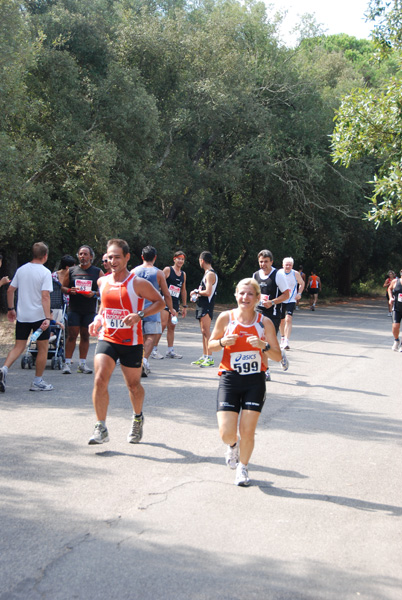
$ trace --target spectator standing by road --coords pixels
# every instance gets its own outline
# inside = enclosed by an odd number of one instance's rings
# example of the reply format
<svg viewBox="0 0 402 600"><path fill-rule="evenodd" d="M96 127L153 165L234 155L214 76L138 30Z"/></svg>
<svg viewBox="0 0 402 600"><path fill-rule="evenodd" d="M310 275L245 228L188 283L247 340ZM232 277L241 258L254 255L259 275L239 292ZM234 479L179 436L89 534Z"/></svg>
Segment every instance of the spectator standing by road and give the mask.
<svg viewBox="0 0 402 600"><path fill-rule="evenodd" d="M49 391L53 389L52 385L45 382L42 377L46 364L50 331L51 312L50 307L50 294L53 289L51 273L44 265L47 261L49 250L47 245L42 242L36 242L32 248L32 260L18 269L15 274L7 291L8 311L8 320L16 323L16 340L13 349L9 352L4 365L0 370L0 392L4 392L9 368L25 350L26 344L31 332L39 329L43 332L37 340L37 356L35 366L35 377L29 391ZM18 300L17 307L15 307L15 293L18 289Z"/></svg>
<svg viewBox="0 0 402 600"><path fill-rule="evenodd" d="M200 254L199 261L200 267L205 271L199 287L191 292L190 297L196 304L196 317L199 321L202 335L203 351L203 355L197 360L190 363L202 367L210 367L215 365L211 355L209 355L208 344L215 300L216 289L218 282L218 276L212 267L212 254L208 251L204 251Z"/></svg>
<svg viewBox="0 0 402 600"><path fill-rule="evenodd" d="M168 307L169 312L176 317L176 312L173 308L172 299L169 293L164 272L154 265L157 257L156 249L152 246L148 245L142 249L142 254L143 264L134 268L133 272L139 277L146 279L156 290L162 294ZM144 351L142 372L142 376L145 377L151 372L148 359L162 332L161 317L160 312L145 316L142 322L142 326L144 341ZM145 300L145 307L153 303L151 301Z"/></svg>
<svg viewBox="0 0 402 600"><path fill-rule="evenodd" d="M3 276L0 280L0 287L1 287L11 282L8 276ZM0 270L2 266L3 257L0 253Z"/></svg>
<svg viewBox="0 0 402 600"><path fill-rule="evenodd" d="M84 245L79 248L77 255L79 265L69 268L62 285L67 288L70 298L68 313L68 335L65 352L66 357L64 366L62 372L64 374L71 374L71 363L78 336L80 334L79 355L79 364L76 373L91 374L92 370L86 365L86 360L89 348L89 336L88 327L95 317L98 287L97 280L105 274L99 268L92 265L95 256L91 246Z"/></svg>
<svg viewBox="0 0 402 600"><path fill-rule="evenodd" d="M173 266L164 268L163 271L172 301L174 310L179 314L180 304L180 296L182 303L182 317L185 318L187 313L187 302L186 279L186 274L182 269L185 259L185 255L183 251L179 250L173 255ZM181 359L182 355L175 352L174 347L174 341L175 329L177 318L172 321L172 314L167 305L161 313L162 334L167 326L167 342L168 348L166 354L166 358ZM151 354L151 358L162 359L163 355L159 353L157 345L161 337L160 335Z"/></svg>

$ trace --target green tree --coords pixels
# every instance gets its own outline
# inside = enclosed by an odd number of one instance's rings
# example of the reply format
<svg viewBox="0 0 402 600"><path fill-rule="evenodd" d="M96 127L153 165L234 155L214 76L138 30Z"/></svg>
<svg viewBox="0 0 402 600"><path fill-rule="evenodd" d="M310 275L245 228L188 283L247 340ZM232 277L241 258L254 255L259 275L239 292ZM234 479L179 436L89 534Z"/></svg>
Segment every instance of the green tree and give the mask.
<svg viewBox="0 0 402 600"><path fill-rule="evenodd" d="M377 88L359 87L344 98L336 116L336 124L332 139L334 162L349 167L351 163L360 159L364 156L372 156L378 166L373 174L371 198L372 206L368 216L377 226L386 221L399 223L402 219L402 145L401 141L402 125L402 80L399 72L390 76ZM391 5L380 0L374 0L370 3L369 18L379 21L373 32L377 47L382 56L382 61L391 59L393 64L401 62L402 4L397 0Z"/></svg>

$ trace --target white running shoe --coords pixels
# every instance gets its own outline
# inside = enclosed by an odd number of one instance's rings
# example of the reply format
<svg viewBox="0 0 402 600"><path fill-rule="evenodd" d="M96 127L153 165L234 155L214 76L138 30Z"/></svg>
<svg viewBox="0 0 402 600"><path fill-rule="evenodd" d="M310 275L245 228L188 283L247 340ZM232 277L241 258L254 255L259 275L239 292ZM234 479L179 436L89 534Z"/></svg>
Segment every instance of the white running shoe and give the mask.
<svg viewBox="0 0 402 600"><path fill-rule="evenodd" d="M226 465L227 465L232 469L236 469L239 461L239 444L240 443L236 442L235 446L231 447L230 445L227 445L227 449L225 453L225 459Z"/></svg>
<svg viewBox="0 0 402 600"><path fill-rule="evenodd" d="M62 372L62 374L71 374L71 364L69 363L65 363Z"/></svg>
<svg viewBox="0 0 402 600"><path fill-rule="evenodd" d="M151 353L150 357L153 359L161 360L165 357L157 350L153 350Z"/></svg>
<svg viewBox="0 0 402 600"><path fill-rule="evenodd" d="M90 445L102 444L103 443L109 442L109 439L108 432L107 428L103 426L101 422L97 422L94 428L94 430L93 434L88 443Z"/></svg>
<svg viewBox="0 0 402 600"><path fill-rule="evenodd" d="M393 344L392 349L394 351L398 351L400 348L400 340L398 339L399 340L395 340Z"/></svg>
<svg viewBox="0 0 402 600"><path fill-rule="evenodd" d="M137 417L133 416L132 425L129 433L127 437L127 441L133 444L138 443L142 440L143 433L144 415Z"/></svg>
<svg viewBox="0 0 402 600"><path fill-rule="evenodd" d="M283 347L282 345L282 349L286 350L290 349L289 342L287 338L285 338L285 341Z"/></svg>
<svg viewBox="0 0 402 600"><path fill-rule="evenodd" d="M141 378L142 377L148 377L148 376L151 372L151 370L148 364L143 361L142 368Z"/></svg>
<svg viewBox="0 0 402 600"><path fill-rule="evenodd" d="M37 383L33 382L32 383L30 389L30 391L50 391L54 389L53 385L51 384L47 384L43 379Z"/></svg>
<svg viewBox="0 0 402 600"><path fill-rule="evenodd" d="M281 339L280 343L280 347L282 350L285 346L285 344L286 340L285 337L282 336Z"/></svg>
<svg viewBox="0 0 402 600"><path fill-rule="evenodd" d="M182 359L183 357L183 356L177 353L173 350L169 351L167 351L165 356L167 357L165 358L178 359Z"/></svg>
<svg viewBox="0 0 402 600"><path fill-rule="evenodd" d="M2 367L0 370L0 392L5 392L6 377L6 373Z"/></svg>
<svg viewBox="0 0 402 600"><path fill-rule="evenodd" d="M248 470L246 466L241 463L240 462L237 466L236 470L235 485L240 486L248 486L250 481L248 474Z"/></svg>
<svg viewBox="0 0 402 600"><path fill-rule="evenodd" d="M85 364L80 364L77 369L77 373L88 374L92 374L93 371Z"/></svg>
<svg viewBox="0 0 402 600"><path fill-rule="evenodd" d="M283 371L287 371L289 367L289 362L287 358L285 350L282 350L281 353L282 353L282 357L281 364Z"/></svg>

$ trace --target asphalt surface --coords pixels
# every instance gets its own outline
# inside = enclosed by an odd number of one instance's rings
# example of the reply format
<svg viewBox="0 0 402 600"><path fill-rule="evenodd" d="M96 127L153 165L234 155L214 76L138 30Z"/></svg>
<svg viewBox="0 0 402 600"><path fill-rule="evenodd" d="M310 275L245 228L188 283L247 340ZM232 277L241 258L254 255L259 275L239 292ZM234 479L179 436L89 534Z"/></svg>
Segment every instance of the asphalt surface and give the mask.
<svg viewBox="0 0 402 600"><path fill-rule="evenodd" d="M235 487L234 472L224 465L224 447L219 438L215 413L217 368L201 369L189 364L201 354L201 335L192 315L178 324L175 348L185 356L182 360L151 361L152 375L142 381L146 389L144 437L142 443L133 446L125 441L131 422L131 407L119 367L111 379L108 421L110 442L101 446L87 446L95 420L91 401L92 375L64 375L47 367L45 378L55 386L54 392L28 392L33 372L21 369L18 361L9 372L6 392L0 396L1 434L0 459L1 493L0 600L61 600L80 599L158 600L263 599L274 600L402 600L401 396L399 379L402 369L402 353L392 352L391 325L384 302L366 302L321 308L313 313L305 309L295 314L289 357L290 367L286 374L275 362L271 368L273 382L267 384L268 398L257 429L255 449L250 464L250 488ZM94 360L92 343L89 364Z"/></svg>

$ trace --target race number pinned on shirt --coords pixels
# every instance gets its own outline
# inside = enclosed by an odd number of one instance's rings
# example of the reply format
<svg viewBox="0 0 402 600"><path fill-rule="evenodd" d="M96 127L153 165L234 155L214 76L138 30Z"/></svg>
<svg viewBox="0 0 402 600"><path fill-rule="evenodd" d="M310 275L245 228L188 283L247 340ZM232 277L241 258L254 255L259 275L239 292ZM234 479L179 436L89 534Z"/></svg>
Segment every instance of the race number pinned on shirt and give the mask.
<svg viewBox="0 0 402 600"><path fill-rule="evenodd" d="M123 320L129 313L128 309L116 309L106 308L103 313L106 323L106 327L110 329L129 329L132 327L124 323Z"/></svg>
<svg viewBox="0 0 402 600"><path fill-rule="evenodd" d="M247 351L245 352L237 352L231 353L230 360L231 368L236 371L241 375L246 375L261 372L261 354L257 351Z"/></svg>
<svg viewBox="0 0 402 600"><path fill-rule="evenodd" d="M172 297L179 298L180 296L181 288L177 286L175 286L171 284L168 289L169 289L169 292Z"/></svg>
<svg viewBox="0 0 402 600"><path fill-rule="evenodd" d="M86 280L76 279L75 282L75 287L77 292L80 293L87 294L91 292L92 290L92 280Z"/></svg>

